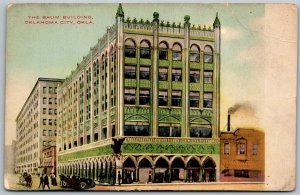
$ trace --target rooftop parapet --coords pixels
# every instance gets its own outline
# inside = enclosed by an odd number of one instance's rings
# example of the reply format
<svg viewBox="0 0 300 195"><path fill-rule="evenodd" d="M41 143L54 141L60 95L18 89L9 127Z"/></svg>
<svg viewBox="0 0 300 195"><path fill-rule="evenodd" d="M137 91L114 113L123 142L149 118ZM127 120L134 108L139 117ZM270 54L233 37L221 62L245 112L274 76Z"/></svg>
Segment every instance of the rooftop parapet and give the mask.
<svg viewBox="0 0 300 195"><path fill-rule="evenodd" d="M136 20L138 19L134 18L131 20L128 16L126 20L125 20L123 25L125 30L144 31L152 31L154 26L153 22L151 22L148 20L142 20L144 19ZM159 23L159 33L176 34L180 35L184 35L184 26L180 21L177 25L175 22L171 23L169 21L165 22L166 21L162 20ZM194 24L190 26L191 32L191 36L208 37L214 38L214 31L211 26L202 25L197 25L197 26Z"/></svg>

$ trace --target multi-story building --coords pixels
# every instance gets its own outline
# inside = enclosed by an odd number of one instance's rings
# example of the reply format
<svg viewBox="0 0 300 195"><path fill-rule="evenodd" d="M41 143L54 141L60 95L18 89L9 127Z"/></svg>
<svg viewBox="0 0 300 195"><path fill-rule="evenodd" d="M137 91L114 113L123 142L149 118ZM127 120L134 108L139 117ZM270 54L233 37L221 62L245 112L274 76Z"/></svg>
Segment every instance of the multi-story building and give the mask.
<svg viewBox="0 0 300 195"><path fill-rule="evenodd" d="M45 147L52 146L56 146L56 138L57 130L56 126L57 120L57 85L63 81L62 79L43 78L39 78L22 108L18 115L16 119L16 127L17 125L16 134L16 169L17 173L21 173L26 172L33 174L38 174L40 165L41 165L42 151Z"/></svg>
<svg viewBox="0 0 300 195"><path fill-rule="evenodd" d="M42 162L41 167L43 167L43 173L49 175L53 173L54 174L56 174L56 146L50 146L42 150L43 153L42 156Z"/></svg>
<svg viewBox="0 0 300 195"><path fill-rule="evenodd" d="M180 180L189 181L214 181L219 179L219 125L220 103L220 22L217 15L212 27L190 25L190 16L184 16L184 25L160 21L158 12L154 12L153 21L124 18L124 13L120 3L116 15L116 23L107 29L106 33L82 60L77 67L58 89L58 135L57 139L58 159L58 169L59 173L85 176L105 182L112 182L121 174L123 183L135 181L144 182L149 181L156 182Z"/></svg>
<svg viewBox="0 0 300 195"><path fill-rule="evenodd" d="M264 172L265 168L264 155L264 134L262 131L251 129L240 128L233 131L221 132L220 140L221 144L220 149L221 152L220 157L220 181L227 182L246 182L253 181L260 182L264 181Z"/></svg>

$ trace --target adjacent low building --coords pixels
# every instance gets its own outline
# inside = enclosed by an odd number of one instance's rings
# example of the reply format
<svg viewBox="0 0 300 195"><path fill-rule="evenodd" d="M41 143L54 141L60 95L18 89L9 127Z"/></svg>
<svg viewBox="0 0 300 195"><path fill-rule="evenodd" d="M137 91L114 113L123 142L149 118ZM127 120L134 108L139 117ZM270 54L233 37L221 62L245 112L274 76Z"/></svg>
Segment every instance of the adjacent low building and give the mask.
<svg viewBox="0 0 300 195"><path fill-rule="evenodd" d="M258 130L252 129L240 128L234 131L221 132L220 141L221 141L220 152L220 170L221 174L220 177L220 181L225 182L260 182L264 181L265 169L265 147L264 132Z"/></svg>
<svg viewBox="0 0 300 195"><path fill-rule="evenodd" d="M42 158L42 162L41 166L43 169L42 173L45 174L49 175L53 173L54 174L56 174L56 146L50 146L44 149L43 150Z"/></svg>
<svg viewBox="0 0 300 195"><path fill-rule="evenodd" d="M39 78L33 88L30 94L24 104L16 119L16 149L15 153L16 157L16 172L19 173L27 172L31 174L36 174L40 172L39 168L41 168L42 158L42 152L44 148L56 145L57 123L57 90L58 84L63 83L62 79L43 78Z"/></svg>

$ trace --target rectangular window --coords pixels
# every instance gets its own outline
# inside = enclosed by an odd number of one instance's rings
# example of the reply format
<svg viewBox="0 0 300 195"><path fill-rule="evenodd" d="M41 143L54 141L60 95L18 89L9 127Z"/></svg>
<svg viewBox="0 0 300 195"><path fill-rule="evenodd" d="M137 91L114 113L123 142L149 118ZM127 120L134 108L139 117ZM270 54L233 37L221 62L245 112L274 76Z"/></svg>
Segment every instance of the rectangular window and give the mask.
<svg viewBox="0 0 300 195"><path fill-rule="evenodd" d="M47 134L47 130L44 129L43 132L43 136L46 136Z"/></svg>
<svg viewBox="0 0 300 195"><path fill-rule="evenodd" d="M151 52L150 48L146 47L141 47L140 50L140 58L150 59L151 57Z"/></svg>
<svg viewBox="0 0 300 195"><path fill-rule="evenodd" d="M213 83L213 72L211 71L204 71L204 83Z"/></svg>
<svg viewBox="0 0 300 195"><path fill-rule="evenodd" d="M212 95L213 97L212 93L204 93L204 100L203 105L204 103L203 107L206 108L212 108L212 97L213 99Z"/></svg>
<svg viewBox="0 0 300 195"><path fill-rule="evenodd" d="M213 63L213 55L209 53L204 53L204 63Z"/></svg>
<svg viewBox="0 0 300 195"><path fill-rule="evenodd" d="M201 126L197 127L191 127L190 130L190 137L195 137L210 138L212 137L212 131L210 127L204 127L206 126L202 127Z"/></svg>
<svg viewBox="0 0 300 195"><path fill-rule="evenodd" d="M43 108L43 114L46 114L47 109L45 108Z"/></svg>
<svg viewBox="0 0 300 195"><path fill-rule="evenodd" d="M182 55L181 51L173 51L173 56L172 57L173 61L181 61L182 59Z"/></svg>
<svg viewBox="0 0 300 195"><path fill-rule="evenodd" d="M158 136L161 137L181 137L181 128L179 127L172 127L164 126L160 126L158 130Z"/></svg>
<svg viewBox="0 0 300 195"><path fill-rule="evenodd" d="M43 125L47 125L47 119L43 119Z"/></svg>
<svg viewBox="0 0 300 195"><path fill-rule="evenodd" d="M258 144L253 144L253 155L257 155L258 153Z"/></svg>
<svg viewBox="0 0 300 195"><path fill-rule="evenodd" d="M124 128L124 135L127 136L149 136L150 134L149 130L149 126L143 125L125 125Z"/></svg>
<svg viewBox="0 0 300 195"><path fill-rule="evenodd" d="M131 66L125 65L124 70L124 77L127 79L136 79L136 66Z"/></svg>
<svg viewBox="0 0 300 195"><path fill-rule="evenodd" d="M182 96L181 91L172 91L172 106L175 106L180 107L181 106L181 102Z"/></svg>
<svg viewBox="0 0 300 195"><path fill-rule="evenodd" d="M124 103L127 104L135 104L136 98L136 89L132 88L125 88L124 99Z"/></svg>
<svg viewBox="0 0 300 195"><path fill-rule="evenodd" d="M229 143L224 143L224 155L229 155L230 150L230 146Z"/></svg>
<svg viewBox="0 0 300 195"><path fill-rule="evenodd" d="M77 147L77 141L73 141L75 142L73 143L74 147Z"/></svg>
<svg viewBox="0 0 300 195"><path fill-rule="evenodd" d="M150 67L145 67L141 66L140 69L140 79L144 79L149 80L150 78Z"/></svg>
<svg viewBox="0 0 300 195"><path fill-rule="evenodd" d="M238 143L237 146L237 154L240 155L245 155L246 153L246 144L244 143Z"/></svg>
<svg viewBox="0 0 300 195"><path fill-rule="evenodd" d="M190 94L190 107L194 107L198 108L199 106L199 96L200 98L199 92L197 92L191 91Z"/></svg>
<svg viewBox="0 0 300 195"><path fill-rule="evenodd" d="M57 112L57 109L54 109L54 113L56 116Z"/></svg>
<svg viewBox="0 0 300 195"><path fill-rule="evenodd" d="M102 134L100 135L102 135L101 139L106 139L107 137L107 127L103 127L105 128L102 128Z"/></svg>
<svg viewBox="0 0 300 195"><path fill-rule="evenodd" d="M52 104L52 98L49 98L49 104Z"/></svg>
<svg viewBox="0 0 300 195"><path fill-rule="evenodd" d="M45 94L47 90L46 87L43 87L43 94Z"/></svg>
<svg viewBox="0 0 300 195"><path fill-rule="evenodd" d="M182 81L182 70L180 69L172 69L172 81Z"/></svg>
<svg viewBox="0 0 300 195"><path fill-rule="evenodd" d="M48 133L49 136L53 136L52 131L53 130L49 130Z"/></svg>
<svg viewBox="0 0 300 195"><path fill-rule="evenodd" d="M83 145L83 137L80 137L80 146Z"/></svg>
<svg viewBox="0 0 300 195"><path fill-rule="evenodd" d="M190 82L193 83L199 83L200 81L200 71L198 70L190 70Z"/></svg>
<svg viewBox="0 0 300 195"><path fill-rule="evenodd" d="M159 106L167 106L168 104L168 92L166 91L159 91Z"/></svg>
<svg viewBox="0 0 300 195"><path fill-rule="evenodd" d="M90 139L90 135L87 135L87 144L89 144L91 140Z"/></svg>
<svg viewBox="0 0 300 195"><path fill-rule="evenodd" d="M53 92L53 88L51 87L49 87L49 93L52 94Z"/></svg>
<svg viewBox="0 0 300 195"><path fill-rule="evenodd" d="M45 97L43 97L43 104L46 104L47 98Z"/></svg>
<svg viewBox="0 0 300 195"><path fill-rule="evenodd" d="M168 60L168 50L166 49L167 50L161 49L159 51L159 59L162 60Z"/></svg>
<svg viewBox="0 0 300 195"><path fill-rule="evenodd" d="M130 57L135 58L136 56L136 48L135 47L125 46L125 57Z"/></svg>
<svg viewBox="0 0 300 195"><path fill-rule="evenodd" d="M99 140L98 133L94 133L94 140L95 142Z"/></svg>
<svg viewBox="0 0 300 195"><path fill-rule="evenodd" d="M49 119L49 125L52 125L52 119Z"/></svg>
<svg viewBox="0 0 300 195"><path fill-rule="evenodd" d="M168 68L159 68L159 80L162 81L167 81L168 79Z"/></svg>
<svg viewBox="0 0 300 195"><path fill-rule="evenodd" d="M57 91L57 87L54 87L54 92L56 95Z"/></svg>
<svg viewBox="0 0 300 195"><path fill-rule="evenodd" d="M52 115L52 108L49 108L48 113L49 111L49 115Z"/></svg>
<svg viewBox="0 0 300 195"><path fill-rule="evenodd" d="M150 89L142 89L141 88L139 97L140 105L149 105L150 103Z"/></svg>

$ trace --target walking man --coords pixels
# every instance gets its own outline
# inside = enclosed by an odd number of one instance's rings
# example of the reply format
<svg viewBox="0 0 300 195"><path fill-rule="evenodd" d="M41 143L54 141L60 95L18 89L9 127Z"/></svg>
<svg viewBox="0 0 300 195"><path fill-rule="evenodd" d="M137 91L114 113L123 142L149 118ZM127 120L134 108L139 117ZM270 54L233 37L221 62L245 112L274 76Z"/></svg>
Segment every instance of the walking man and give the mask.
<svg viewBox="0 0 300 195"><path fill-rule="evenodd" d="M42 185L43 190L44 188L44 184L43 179L44 181L43 176L43 174L41 174L40 179L39 189Z"/></svg>
<svg viewBox="0 0 300 195"><path fill-rule="evenodd" d="M48 179L47 173L44 177L43 183L44 182L43 188L44 190L45 186L48 186L49 191L50 190L49 181L49 177Z"/></svg>
<svg viewBox="0 0 300 195"><path fill-rule="evenodd" d="M119 170L118 173L118 185L121 185L121 175Z"/></svg>

